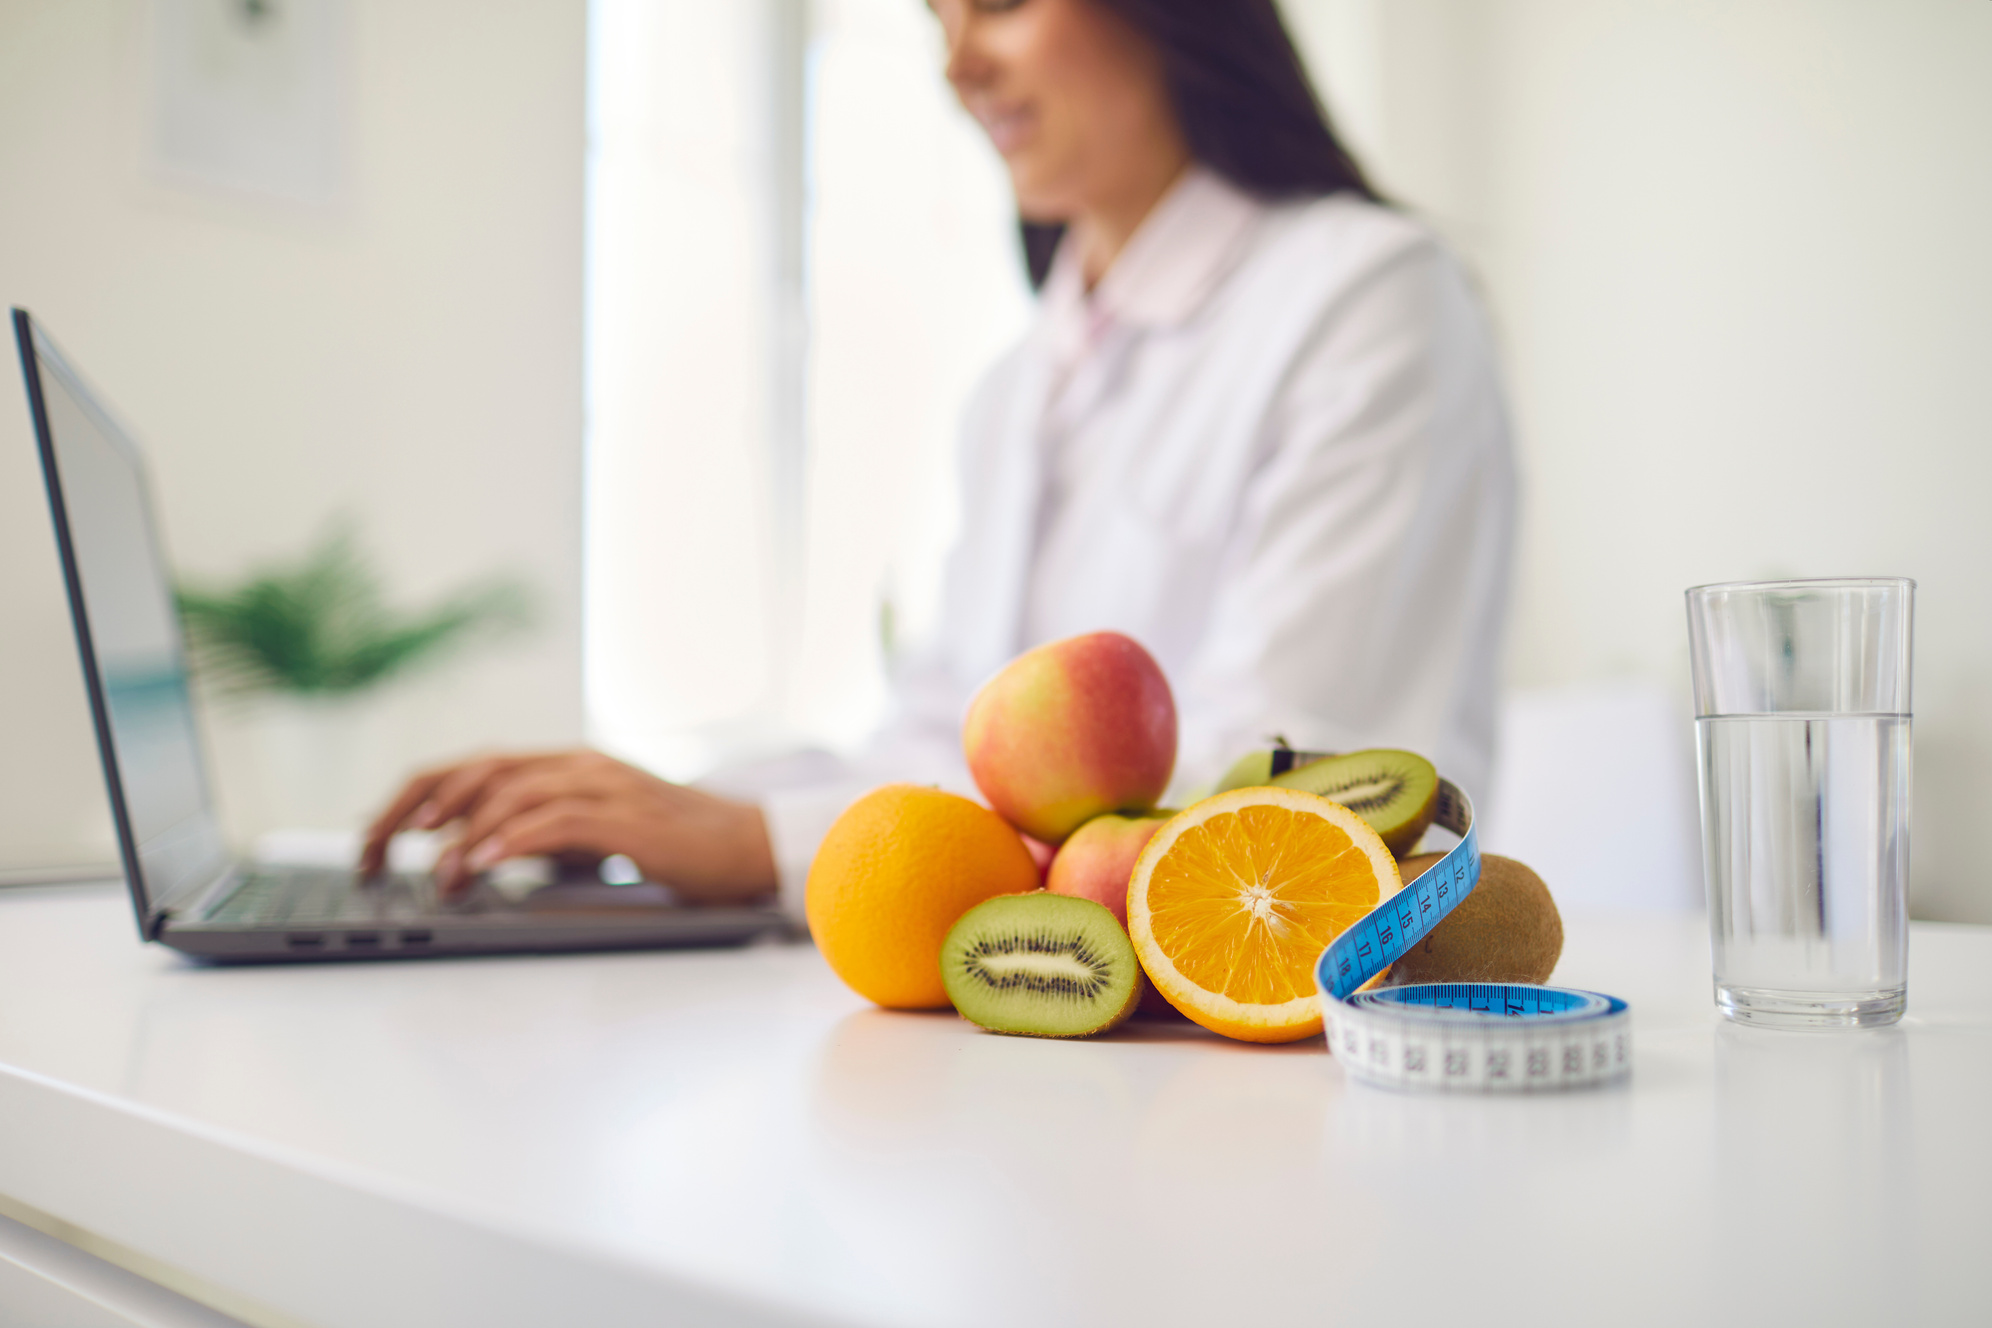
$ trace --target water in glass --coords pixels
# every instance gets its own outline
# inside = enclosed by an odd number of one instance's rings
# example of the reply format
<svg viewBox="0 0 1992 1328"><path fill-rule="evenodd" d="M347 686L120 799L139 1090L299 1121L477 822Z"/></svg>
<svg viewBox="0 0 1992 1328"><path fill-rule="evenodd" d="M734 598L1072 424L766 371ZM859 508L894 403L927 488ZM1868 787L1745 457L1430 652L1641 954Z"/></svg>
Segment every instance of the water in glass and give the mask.
<svg viewBox="0 0 1992 1328"><path fill-rule="evenodd" d="M1778 714L1704 717L1696 720L1717 1003L1730 1017L1744 1023L1832 1026L1893 1023L1902 1014L1906 977L1905 894L1908 868L1911 723L1907 714Z"/></svg>

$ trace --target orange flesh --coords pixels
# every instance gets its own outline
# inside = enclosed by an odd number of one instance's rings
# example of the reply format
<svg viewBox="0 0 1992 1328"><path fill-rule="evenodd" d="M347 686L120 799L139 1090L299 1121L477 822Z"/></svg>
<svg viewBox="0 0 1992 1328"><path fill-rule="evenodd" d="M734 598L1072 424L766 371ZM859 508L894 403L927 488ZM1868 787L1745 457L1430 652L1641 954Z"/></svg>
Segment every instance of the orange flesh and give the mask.
<svg viewBox="0 0 1992 1328"><path fill-rule="evenodd" d="M1248 1005L1277 1005L1314 993L1312 966L1326 945L1380 902L1379 886L1370 858L1344 830L1323 818L1276 806L1251 806L1234 813L1221 813L1185 830L1152 869L1146 895L1156 941L1183 976L1198 987Z"/></svg>

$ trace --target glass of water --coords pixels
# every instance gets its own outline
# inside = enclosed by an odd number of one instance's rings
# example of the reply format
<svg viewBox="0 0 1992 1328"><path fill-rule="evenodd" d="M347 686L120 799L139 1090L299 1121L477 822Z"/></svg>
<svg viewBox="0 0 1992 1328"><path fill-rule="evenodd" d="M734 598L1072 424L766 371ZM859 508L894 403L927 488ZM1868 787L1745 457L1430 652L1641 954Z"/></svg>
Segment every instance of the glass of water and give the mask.
<svg viewBox="0 0 1992 1328"><path fill-rule="evenodd" d="M1912 581L1901 577L1717 584L1687 591L1706 879L1710 914L1716 1003L1726 1016L1741 1023L1782 1027L1872 1026L1898 1021L1905 1003L1911 770Z"/></svg>

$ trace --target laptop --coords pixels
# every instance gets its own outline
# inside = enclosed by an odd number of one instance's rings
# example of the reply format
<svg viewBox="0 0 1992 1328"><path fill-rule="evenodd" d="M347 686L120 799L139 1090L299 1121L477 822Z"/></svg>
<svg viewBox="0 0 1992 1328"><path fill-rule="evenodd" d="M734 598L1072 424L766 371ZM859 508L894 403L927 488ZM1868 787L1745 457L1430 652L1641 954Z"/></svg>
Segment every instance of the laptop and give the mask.
<svg viewBox="0 0 1992 1328"><path fill-rule="evenodd" d="M555 952L739 943L785 925L774 907L693 907L674 904L664 886L557 882L521 895L482 879L460 897L441 898L428 874L394 873L368 879L339 868L270 868L236 859L227 851L211 799L189 691L185 652L139 450L28 312L15 308L13 321L125 877L143 937L210 961L321 961L516 952Z"/></svg>

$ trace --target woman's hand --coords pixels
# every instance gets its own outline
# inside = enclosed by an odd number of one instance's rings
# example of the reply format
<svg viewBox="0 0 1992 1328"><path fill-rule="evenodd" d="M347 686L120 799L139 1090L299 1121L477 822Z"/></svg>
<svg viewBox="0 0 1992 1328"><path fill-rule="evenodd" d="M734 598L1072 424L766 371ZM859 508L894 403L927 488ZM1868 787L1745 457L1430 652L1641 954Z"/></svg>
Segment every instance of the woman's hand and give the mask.
<svg viewBox="0 0 1992 1328"><path fill-rule="evenodd" d="M739 902L772 894L776 887L775 865L766 825L759 808L667 782L598 752L581 750L561 753L484 757L430 770L411 779L367 832L360 867L366 874L380 871L391 835L402 829L436 829L456 821L461 826L456 840L438 859L434 875L445 893L463 889L473 875L511 857L578 853L628 856L647 879L670 884L682 898L701 903Z"/></svg>

